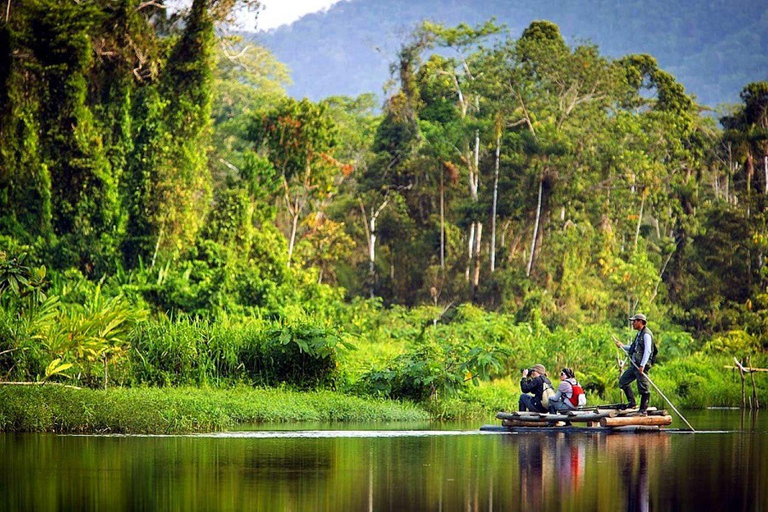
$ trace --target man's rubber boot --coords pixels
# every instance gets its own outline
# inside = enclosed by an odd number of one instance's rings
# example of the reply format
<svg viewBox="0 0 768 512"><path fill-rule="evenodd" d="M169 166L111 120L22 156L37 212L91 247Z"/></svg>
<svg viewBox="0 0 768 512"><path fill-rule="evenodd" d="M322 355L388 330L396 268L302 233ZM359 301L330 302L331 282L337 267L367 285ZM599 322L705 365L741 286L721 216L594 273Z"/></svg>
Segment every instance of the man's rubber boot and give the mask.
<svg viewBox="0 0 768 512"><path fill-rule="evenodd" d="M641 397L640 404L639 413L644 414L646 414L650 398L650 394L642 394Z"/></svg>
<svg viewBox="0 0 768 512"><path fill-rule="evenodd" d="M631 387L628 386L620 389L624 392L627 399L627 404L626 409L631 409L636 407L636 403L635 399L634 394Z"/></svg>

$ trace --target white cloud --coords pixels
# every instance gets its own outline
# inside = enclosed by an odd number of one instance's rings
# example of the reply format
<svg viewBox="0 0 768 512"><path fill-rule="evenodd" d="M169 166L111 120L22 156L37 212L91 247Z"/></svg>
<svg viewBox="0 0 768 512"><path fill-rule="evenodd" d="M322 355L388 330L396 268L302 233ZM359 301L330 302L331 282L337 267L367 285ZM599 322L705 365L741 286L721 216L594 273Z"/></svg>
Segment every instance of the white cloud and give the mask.
<svg viewBox="0 0 768 512"><path fill-rule="evenodd" d="M304 15L326 9L341 0L262 0L263 7L259 13L256 23L257 30L267 30L278 27L285 24L290 24ZM253 13L243 13L239 18L242 24L248 29L254 29Z"/></svg>
<svg viewBox="0 0 768 512"><path fill-rule="evenodd" d="M255 30L264 31L294 22L304 15L324 10L341 1L350 1L348 0L261 0L261 8L257 14L242 9L236 12L236 24L237 28L251 31ZM192 0L166 0L169 14L181 8L185 8L191 6Z"/></svg>

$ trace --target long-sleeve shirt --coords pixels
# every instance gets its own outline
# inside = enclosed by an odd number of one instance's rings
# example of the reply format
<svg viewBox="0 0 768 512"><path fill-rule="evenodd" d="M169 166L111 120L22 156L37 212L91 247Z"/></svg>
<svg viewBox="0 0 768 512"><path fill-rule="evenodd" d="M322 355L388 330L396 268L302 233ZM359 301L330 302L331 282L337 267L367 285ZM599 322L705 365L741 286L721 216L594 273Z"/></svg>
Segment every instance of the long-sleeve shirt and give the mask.
<svg viewBox="0 0 768 512"><path fill-rule="evenodd" d="M569 408L573 409L577 408L571 403L570 399L573 395L573 386L577 381L574 379L563 379L560 383L556 392L550 400L550 403L557 401L561 401L566 404Z"/></svg>
<svg viewBox="0 0 768 512"><path fill-rule="evenodd" d="M633 359L638 366L645 367L647 364L652 352L652 348L653 344L652 337L650 333L644 330L643 335L643 351L641 355L638 355L638 353L633 354ZM628 354L634 343L634 340L632 344L621 346Z"/></svg>
<svg viewBox="0 0 768 512"><path fill-rule="evenodd" d="M520 383L521 391L524 393L532 393L537 399L541 400L543 395L544 385L545 382L551 386L551 383L548 378L542 375L537 376L539 377L529 379L527 378L522 378Z"/></svg>

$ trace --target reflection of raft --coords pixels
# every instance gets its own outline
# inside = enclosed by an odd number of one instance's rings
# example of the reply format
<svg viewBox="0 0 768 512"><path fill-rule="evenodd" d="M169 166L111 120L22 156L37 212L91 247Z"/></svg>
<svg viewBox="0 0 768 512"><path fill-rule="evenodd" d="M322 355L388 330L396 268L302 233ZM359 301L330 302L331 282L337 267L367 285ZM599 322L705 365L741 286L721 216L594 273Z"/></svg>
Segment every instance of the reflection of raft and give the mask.
<svg viewBox="0 0 768 512"><path fill-rule="evenodd" d="M502 420L502 426L488 425L480 428L485 431L534 432L538 431L555 432L660 432L664 426L672 424L672 418L668 415L666 410L658 410L652 407L644 415L635 410L624 410L616 406L600 406L586 410L576 410L555 414L528 412L500 412L495 417Z"/></svg>

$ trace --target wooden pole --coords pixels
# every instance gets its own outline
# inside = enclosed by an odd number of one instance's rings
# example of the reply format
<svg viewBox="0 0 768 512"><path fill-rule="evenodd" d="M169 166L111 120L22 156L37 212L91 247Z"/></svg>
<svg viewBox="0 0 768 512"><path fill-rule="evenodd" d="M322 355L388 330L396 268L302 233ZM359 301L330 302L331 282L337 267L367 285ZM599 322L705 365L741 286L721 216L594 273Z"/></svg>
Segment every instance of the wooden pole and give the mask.
<svg viewBox="0 0 768 512"><path fill-rule="evenodd" d="M746 367L742 366L744 373L763 372L768 372L768 369L764 368ZM723 368L728 369L739 369L740 367L739 366L725 365L724 364Z"/></svg>
<svg viewBox="0 0 768 512"><path fill-rule="evenodd" d="M744 368L738 360L734 356L734 360L740 372L741 380L741 408L744 409L746 408L745 383Z"/></svg>
<svg viewBox="0 0 768 512"><path fill-rule="evenodd" d="M759 409L759 402L756 387L754 372L750 372L750 375L752 383L752 392L754 409L756 410ZM747 362L748 366L751 367L751 356ZM766 186L768 187L768 183Z"/></svg>
<svg viewBox="0 0 768 512"><path fill-rule="evenodd" d="M626 362L626 360L622 361L621 354L622 350L617 347L617 351L620 351L616 358L617 364L618 374L618 378L620 379L623 372L623 368ZM624 394L620 392L620 403L624 404Z"/></svg>

